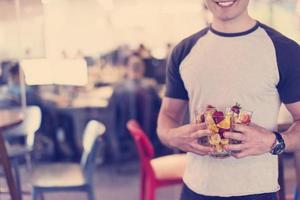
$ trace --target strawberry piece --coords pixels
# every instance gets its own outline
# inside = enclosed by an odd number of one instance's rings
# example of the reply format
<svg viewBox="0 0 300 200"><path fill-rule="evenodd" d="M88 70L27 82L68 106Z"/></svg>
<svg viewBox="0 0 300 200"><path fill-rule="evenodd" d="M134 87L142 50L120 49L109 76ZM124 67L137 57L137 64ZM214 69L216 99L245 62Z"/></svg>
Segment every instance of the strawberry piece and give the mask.
<svg viewBox="0 0 300 200"><path fill-rule="evenodd" d="M208 110L209 109L214 109L215 107L211 105L207 105L206 109Z"/></svg>
<svg viewBox="0 0 300 200"><path fill-rule="evenodd" d="M219 132L218 132L221 137L221 139L225 139L224 134L226 132L230 130L228 128L228 130L221 128L219 128Z"/></svg>
<svg viewBox="0 0 300 200"><path fill-rule="evenodd" d="M224 113L221 111L217 111L213 113L213 118L215 123L217 124L224 120L225 118Z"/></svg>
<svg viewBox="0 0 300 200"><path fill-rule="evenodd" d="M212 114L216 111L217 111L215 107L211 105L208 105L206 108L206 112L208 112Z"/></svg>
<svg viewBox="0 0 300 200"><path fill-rule="evenodd" d="M237 102L236 105L235 105L231 107L231 111L232 111L237 114L241 113L240 112L241 107Z"/></svg>
<svg viewBox="0 0 300 200"><path fill-rule="evenodd" d="M201 123L204 123L205 121L205 117L203 113L200 118Z"/></svg>

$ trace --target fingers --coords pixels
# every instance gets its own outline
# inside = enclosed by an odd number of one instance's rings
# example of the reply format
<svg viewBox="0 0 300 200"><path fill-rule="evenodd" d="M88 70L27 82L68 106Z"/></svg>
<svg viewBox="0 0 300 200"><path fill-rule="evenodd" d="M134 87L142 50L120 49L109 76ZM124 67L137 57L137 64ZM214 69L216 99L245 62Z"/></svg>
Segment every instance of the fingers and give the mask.
<svg viewBox="0 0 300 200"><path fill-rule="evenodd" d="M233 145L228 145L224 146L225 150L230 151L241 151L246 149L246 148L245 144L235 144Z"/></svg>
<svg viewBox="0 0 300 200"><path fill-rule="evenodd" d="M248 126L241 124L234 124L234 128L233 126L235 132L236 131L243 133L247 131L248 129L249 131L249 126Z"/></svg>
<svg viewBox="0 0 300 200"><path fill-rule="evenodd" d="M251 122L249 126L254 127L260 127L260 126L252 122Z"/></svg>
<svg viewBox="0 0 300 200"><path fill-rule="evenodd" d="M225 132L224 135L225 138L230 139L241 141L242 141L242 142L246 140L246 139L245 135L241 134L242 133L230 132Z"/></svg>
<svg viewBox="0 0 300 200"><path fill-rule="evenodd" d="M189 124L184 126L185 132L195 132L199 130L206 129L206 127L205 123L200 123L202 124Z"/></svg>
<svg viewBox="0 0 300 200"><path fill-rule="evenodd" d="M189 151L200 155L206 155L212 152L213 152L213 148L208 146L204 146L197 143L198 142L193 142L191 145L191 150Z"/></svg>
<svg viewBox="0 0 300 200"><path fill-rule="evenodd" d="M200 123L202 124L191 124L187 125L188 127L189 129L190 127L190 131L194 131L193 132L198 130L201 129L199 130L204 129L206 129L206 127L205 123Z"/></svg>
<svg viewBox="0 0 300 200"><path fill-rule="evenodd" d="M193 133L192 134L191 136L196 139L206 136L208 136L212 134L212 132L210 130L206 129L202 130L199 130Z"/></svg>

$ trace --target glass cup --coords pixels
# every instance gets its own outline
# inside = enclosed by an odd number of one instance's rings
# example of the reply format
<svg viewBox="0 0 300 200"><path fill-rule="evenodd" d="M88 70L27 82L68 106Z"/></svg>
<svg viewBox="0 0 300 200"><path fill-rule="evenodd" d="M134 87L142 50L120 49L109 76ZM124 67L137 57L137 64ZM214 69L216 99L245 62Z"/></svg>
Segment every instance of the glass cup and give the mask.
<svg viewBox="0 0 300 200"><path fill-rule="evenodd" d="M197 124L200 124L205 122L204 113L202 110L200 111L195 111L194 114L194 118L193 122ZM202 137L198 139L198 143L202 145L207 146L209 145L208 141L208 137Z"/></svg>
<svg viewBox="0 0 300 200"><path fill-rule="evenodd" d="M233 119L233 112L230 111L230 108L218 108L216 109L210 109L205 111L204 113L204 117L207 128L212 132L212 135L211 135L207 137L208 143L214 150L210 155L214 157L224 158L230 156L231 152L225 151L224 146L229 144L230 143L229 139L224 138L224 133L228 131L232 131Z"/></svg>
<svg viewBox="0 0 300 200"><path fill-rule="evenodd" d="M215 150L209 155L217 158L225 158L230 156L232 152L224 150L224 146L230 144L238 144L241 142L236 140L231 139L227 139L224 137L224 133L229 131L233 131L233 124L238 123L242 124L249 125L251 121L252 113L251 111L239 110L238 113L232 111L231 108L206 108L206 110L202 112L195 112L195 123L201 123L205 122L206 126L212 132L211 136L199 138L198 142L202 145L206 146L210 146Z"/></svg>

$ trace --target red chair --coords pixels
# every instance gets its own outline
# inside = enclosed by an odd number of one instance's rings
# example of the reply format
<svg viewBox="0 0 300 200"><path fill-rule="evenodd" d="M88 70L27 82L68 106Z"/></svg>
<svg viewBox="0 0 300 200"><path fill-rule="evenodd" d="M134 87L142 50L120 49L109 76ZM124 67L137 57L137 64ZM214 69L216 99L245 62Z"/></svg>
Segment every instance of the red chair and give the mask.
<svg viewBox="0 0 300 200"><path fill-rule="evenodd" d="M127 127L130 133L133 138L137 148L140 160L141 181L140 196L140 200L155 200L155 190L159 187L167 186L182 183L182 178L184 171L186 163L186 154L177 154L155 158L153 160L154 154L154 150L152 145L147 136L135 120L131 120L127 123Z"/></svg>

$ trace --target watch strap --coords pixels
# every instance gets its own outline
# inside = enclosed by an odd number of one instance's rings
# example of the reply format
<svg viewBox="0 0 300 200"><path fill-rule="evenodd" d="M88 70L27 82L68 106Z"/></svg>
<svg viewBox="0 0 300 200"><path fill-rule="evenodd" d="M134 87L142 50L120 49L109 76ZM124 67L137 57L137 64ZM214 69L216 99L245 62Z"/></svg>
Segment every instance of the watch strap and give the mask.
<svg viewBox="0 0 300 200"><path fill-rule="evenodd" d="M273 155L277 155L281 153L276 152L277 145L282 144L283 144L283 148L285 148L285 144L284 139L283 139L281 134L279 132L275 131L273 131L274 134L276 138L274 145L272 147L271 152ZM283 152L283 151L284 150L280 151Z"/></svg>
<svg viewBox="0 0 300 200"><path fill-rule="evenodd" d="M279 132L273 131L274 135L275 133L276 139L279 143L280 142L284 142L284 141L281 134Z"/></svg>

